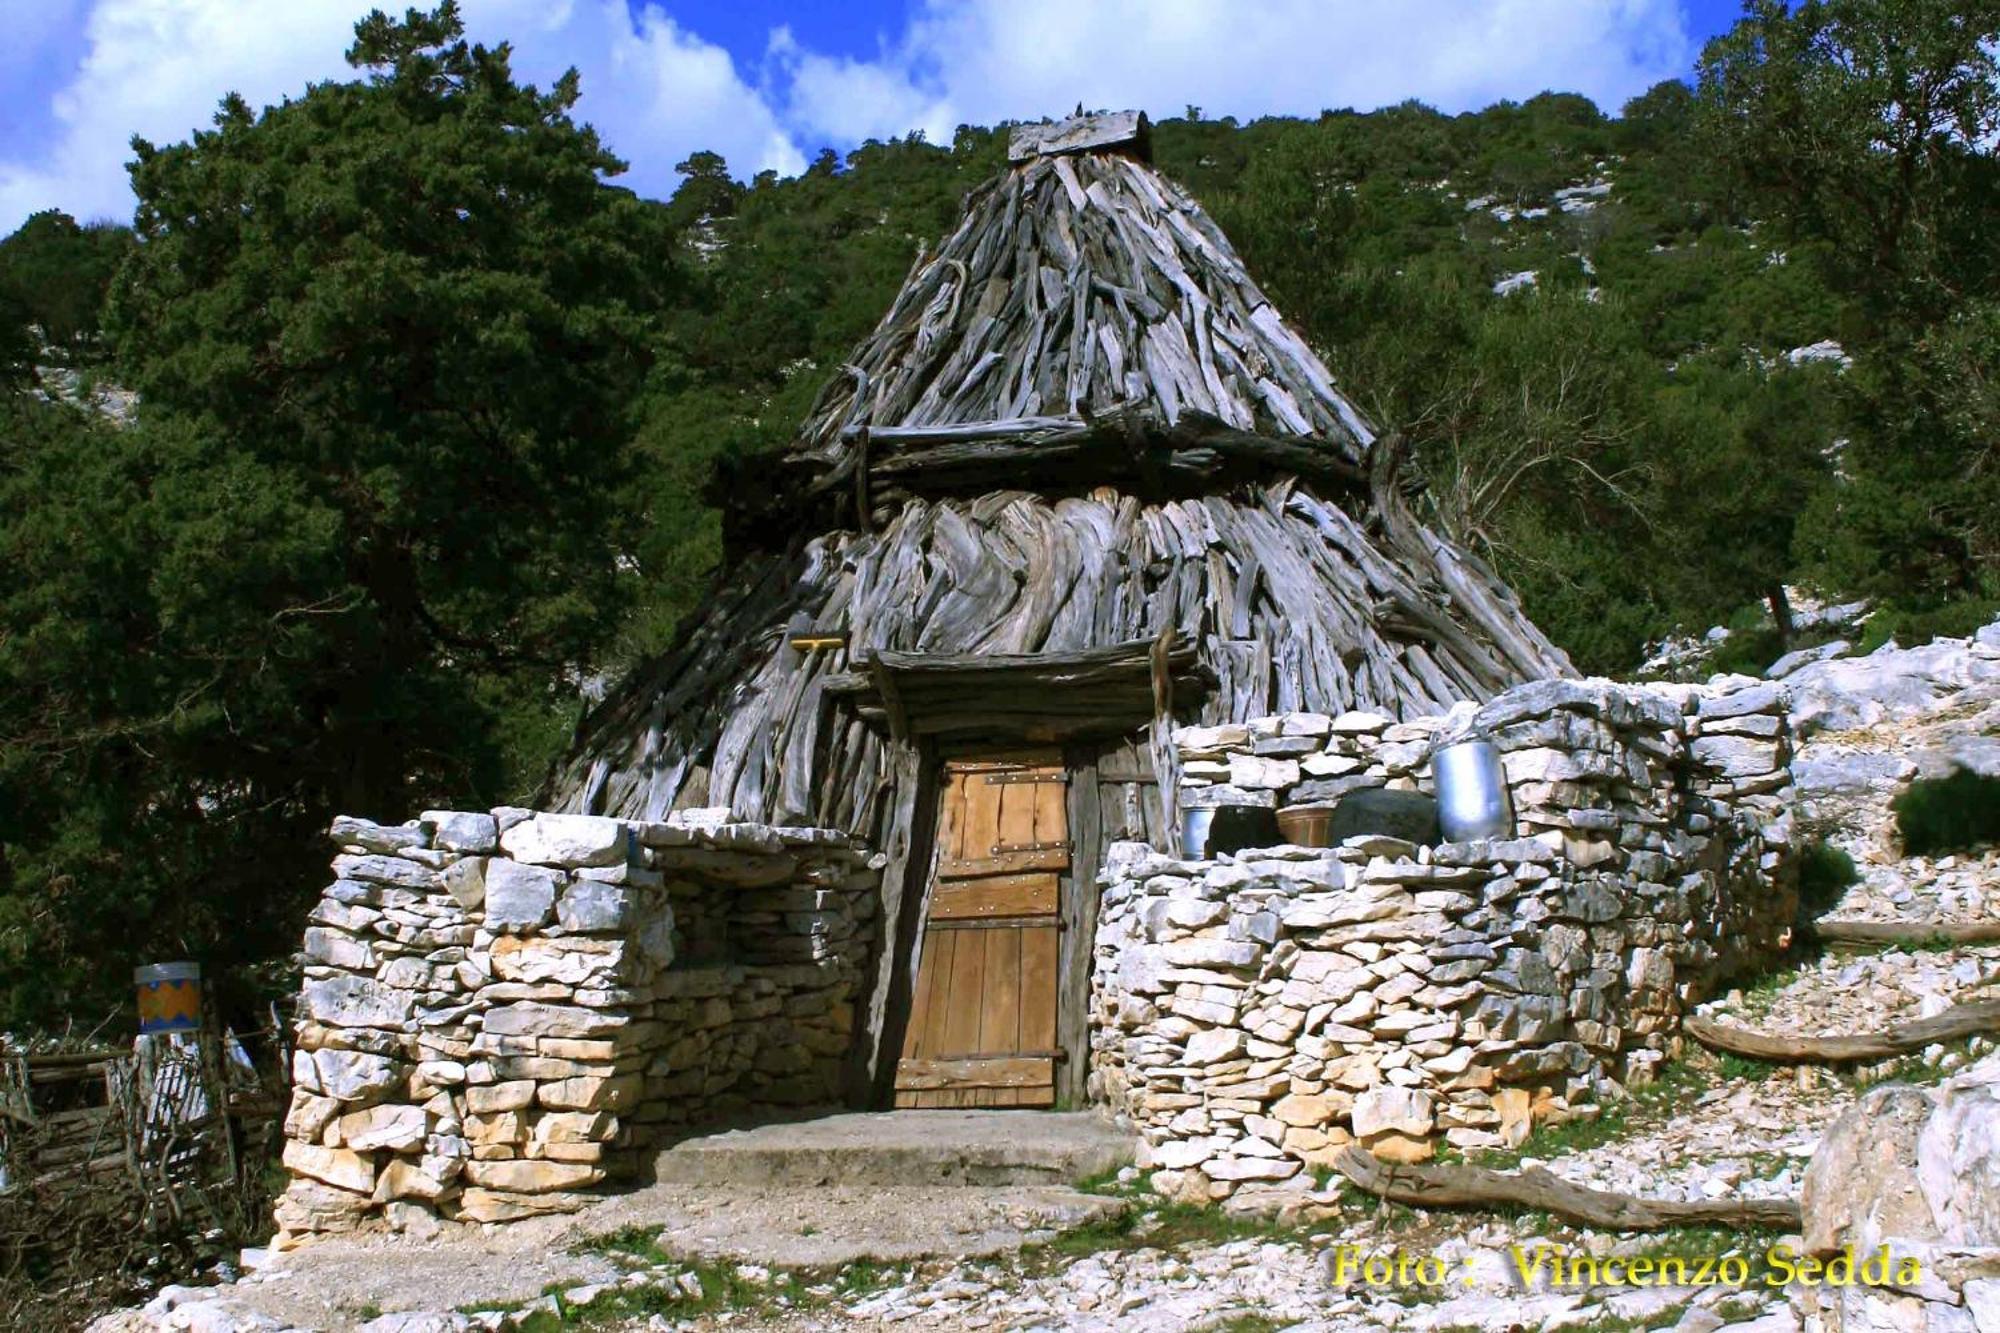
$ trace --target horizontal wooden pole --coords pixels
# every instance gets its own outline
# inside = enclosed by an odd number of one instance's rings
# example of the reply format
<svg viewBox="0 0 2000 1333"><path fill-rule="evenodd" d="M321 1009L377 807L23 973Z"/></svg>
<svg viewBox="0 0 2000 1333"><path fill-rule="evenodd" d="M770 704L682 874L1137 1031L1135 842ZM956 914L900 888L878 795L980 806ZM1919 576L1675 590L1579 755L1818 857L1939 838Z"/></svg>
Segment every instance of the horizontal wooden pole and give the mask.
<svg viewBox="0 0 2000 1333"><path fill-rule="evenodd" d="M1510 1206L1545 1211L1581 1225L1610 1230L1655 1230L1688 1225L1751 1226L1794 1231L1802 1225L1798 1201L1787 1199L1704 1200L1654 1200L1578 1186L1536 1166L1512 1174L1468 1165L1403 1166L1388 1163L1353 1145L1335 1157L1335 1168L1358 1188L1382 1198L1418 1207L1483 1208Z"/></svg>

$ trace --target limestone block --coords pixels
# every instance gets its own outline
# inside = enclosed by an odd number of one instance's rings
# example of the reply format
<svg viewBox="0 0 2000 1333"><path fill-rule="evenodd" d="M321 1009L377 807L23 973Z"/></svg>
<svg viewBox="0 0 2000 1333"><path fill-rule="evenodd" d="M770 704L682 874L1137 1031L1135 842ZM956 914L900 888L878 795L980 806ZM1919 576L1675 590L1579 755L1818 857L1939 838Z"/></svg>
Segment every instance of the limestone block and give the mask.
<svg viewBox="0 0 2000 1333"><path fill-rule="evenodd" d="M636 912L637 898L631 889L587 879L578 879L563 892L557 911L557 919L566 930L578 932L618 932L628 928Z"/></svg>
<svg viewBox="0 0 2000 1333"><path fill-rule="evenodd" d="M1245 1051L1246 1040L1242 1031L1234 1028L1216 1028L1195 1033L1188 1039L1183 1060L1189 1066L1206 1067L1237 1058Z"/></svg>
<svg viewBox="0 0 2000 1333"><path fill-rule="evenodd" d="M1311 1094L1293 1092L1279 1099L1271 1108L1272 1117L1287 1127L1322 1129L1343 1112L1351 1108L1351 1099L1344 1094L1333 1093Z"/></svg>
<svg viewBox="0 0 2000 1333"><path fill-rule="evenodd" d="M319 926L309 926L304 934L303 953L309 962L357 971L372 971L376 965L376 956L369 944L354 938L346 932Z"/></svg>
<svg viewBox="0 0 2000 1333"><path fill-rule="evenodd" d="M1162 946L1161 951L1167 963L1181 967L1249 968L1256 965L1265 952L1257 944L1247 941L1194 938L1170 942Z"/></svg>
<svg viewBox="0 0 2000 1333"><path fill-rule="evenodd" d="M459 906L469 912L478 910L484 905L486 894L485 875L489 862L485 856L469 856L442 871L441 879L445 890Z"/></svg>
<svg viewBox="0 0 2000 1333"><path fill-rule="evenodd" d="M630 834L623 822L602 816L551 814L537 814L501 833L500 846L517 861L565 868L614 865L629 859Z"/></svg>
<svg viewBox="0 0 2000 1333"><path fill-rule="evenodd" d="M413 992L432 989L430 968L419 958L404 956L392 959L379 969L378 978L383 985L395 990Z"/></svg>
<svg viewBox="0 0 2000 1333"><path fill-rule="evenodd" d="M1428 1161L1435 1155L1435 1142L1429 1138L1409 1135L1391 1131L1380 1134L1368 1140L1363 1146L1370 1152L1382 1160L1400 1164L1413 1164Z"/></svg>
<svg viewBox="0 0 2000 1333"><path fill-rule="evenodd" d="M467 1071L465 1064L458 1060L425 1060L417 1066L417 1073L424 1082L437 1087L450 1087L462 1084L466 1081Z"/></svg>
<svg viewBox="0 0 2000 1333"><path fill-rule="evenodd" d="M513 861L496 858L488 861L484 876L485 922L488 929L497 932L537 929L551 920L560 876L550 870Z"/></svg>
<svg viewBox="0 0 2000 1333"><path fill-rule="evenodd" d="M388 1057L365 1052L324 1048L310 1053L316 1083L320 1091L330 1098L345 1103L368 1103L381 1100L404 1083L401 1065Z"/></svg>
<svg viewBox="0 0 2000 1333"><path fill-rule="evenodd" d="M595 1038L612 1036L633 1022L629 1014L601 1009L523 1001L494 1007L485 1014L484 1031L490 1036L522 1036L542 1038Z"/></svg>
<svg viewBox="0 0 2000 1333"><path fill-rule="evenodd" d="M464 1177L470 1184L485 1188L525 1194L541 1194L575 1189L597 1183L604 1178L602 1169L587 1164L554 1162L537 1160L514 1160L510 1161L472 1161L465 1166Z"/></svg>
<svg viewBox="0 0 2000 1333"><path fill-rule="evenodd" d="M1362 1091L1356 1098L1350 1116L1355 1136L1366 1142L1383 1133L1394 1133L1417 1137L1429 1135L1435 1123L1433 1095L1420 1089L1379 1086Z"/></svg>
<svg viewBox="0 0 2000 1333"><path fill-rule="evenodd" d="M1333 735L1348 736L1366 736L1382 732L1391 725L1391 719L1376 713L1365 711L1348 711L1333 718L1328 727Z"/></svg>
<svg viewBox="0 0 2000 1333"><path fill-rule="evenodd" d="M1301 1161L1291 1158L1242 1157L1238 1158L1214 1158L1202 1164L1201 1171L1212 1180L1223 1181L1266 1180L1285 1180L1295 1175L1304 1167Z"/></svg>
<svg viewBox="0 0 2000 1333"><path fill-rule="evenodd" d="M614 984L623 979L625 956L623 943L584 940L568 937L554 939L506 937L495 942L491 956L495 975L504 980L534 983L559 982L567 986Z"/></svg>
<svg viewBox="0 0 2000 1333"><path fill-rule="evenodd" d="M338 1188L367 1196L372 1192L375 1182L375 1169L371 1159L359 1152L341 1148L328 1148L288 1140L282 1152L282 1162L289 1171Z"/></svg>
<svg viewBox="0 0 2000 1333"><path fill-rule="evenodd" d="M346 975L307 980L302 990L302 1006L305 1018L333 1027L401 1030L412 1017L416 997L409 992L388 988L369 978Z"/></svg>
<svg viewBox="0 0 2000 1333"><path fill-rule="evenodd" d="M482 1223L502 1222L552 1214L578 1211L596 1201L594 1196L557 1191L539 1195L481 1188L467 1188L457 1202L456 1216L466 1221Z"/></svg>
<svg viewBox="0 0 2000 1333"><path fill-rule="evenodd" d="M356 1152L384 1149L398 1151L416 1148L424 1142L428 1128L425 1114L419 1107L403 1104L384 1104L342 1115L337 1122L341 1145Z"/></svg>
<svg viewBox="0 0 2000 1333"><path fill-rule="evenodd" d="M1728 779L1739 779L1760 776L1779 768L1781 764L1779 746L1775 743L1754 738L1722 735L1706 736L1695 739L1689 749L1696 762L1715 770Z"/></svg>
<svg viewBox="0 0 2000 1333"><path fill-rule="evenodd" d="M370 1196L334 1187L310 1178L294 1178L274 1206L274 1218L282 1229L294 1232L330 1231L351 1228L371 1207Z"/></svg>
<svg viewBox="0 0 2000 1333"><path fill-rule="evenodd" d="M526 1143L529 1130L526 1116L517 1109L490 1114L469 1114L465 1123L465 1139L473 1151Z"/></svg>
<svg viewBox="0 0 2000 1333"><path fill-rule="evenodd" d="M532 1105L535 1097L536 1083L531 1079L522 1079L481 1086L467 1087L464 1094L466 1112L476 1115L487 1115L523 1109Z"/></svg>
<svg viewBox="0 0 2000 1333"><path fill-rule="evenodd" d="M637 1104L643 1089L643 1079L637 1074L610 1077L583 1076L553 1081L540 1086L536 1097L540 1105L551 1110L625 1110Z"/></svg>
<svg viewBox="0 0 2000 1333"><path fill-rule="evenodd" d="M1200 754L1247 747L1251 739L1248 725L1231 723L1216 726L1175 728L1172 738L1181 754Z"/></svg>
<svg viewBox="0 0 2000 1333"><path fill-rule="evenodd" d="M1269 758L1233 752L1229 757L1228 785L1251 790L1273 790L1289 788L1300 781L1300 765L1296 760Z"/></svg>
<svg viewBox="0 0 2000 1333"><path fill-rule="evenodd" d="M397 851L407 848L421 848L430 845L430 840L423 828L410 826L385 826L366 820L344 815L333 819L329 832L331 840L342 846L360 846L369 852L393 855Z"/></svg>
<svg viewBox="0 0 2000 1333"><path fill-rule="evenodd" d="M1943 1240L1952 1245L2000 1246L2000 1057L1988 1057L1932 1092L1934 1110L1925 1123L1916 1142L1917 1181Z"/></svg>
<svg viewBox="0 0 2000 1333"><path fill-rule="evenodd" d="M437 877L435 872L413 861L393 856L343 854L335 858L332 864L336 876L342 880L398 887L421 893L430 891L436 887Z"/></svg>
<svg viewBox="0 0 2000 1333"><path fill-rule="evenodd" d="M434 827L433 841L435 846L448 851L477 855L490 854L498 850L499 823L490 813L430 810L420 813L420 822Z"/></svg>
<svg viewBox="0 0 2000 1333"><path fill-rule="evenodd" d="M1330 753L1319 753L1303 756L1299 761L1299 767L1303 775L1314 778L1326 778L1341 777L1361 771L1368 766L1367 761L1360 758Z"/></svg>
<svg viewBox="0 0 2000 1333"><path fill-rule="evenodd" d="M546 1112L537 1117L532 1128L532 1141L538 1144L570 1143L574 1144L607 1142L616 1137L619 1120L608 1112L593 1112Z"/></svg>
<svg viewBox="0 0 2000 1333"><path fill-rule="evenodd" d="M330 1097L321 1096L302 1088L295 1087L284 1123L284 1132L286 1137L304 1142L317 1142L326 1127L341 1109L341 1103Z"/></svg>

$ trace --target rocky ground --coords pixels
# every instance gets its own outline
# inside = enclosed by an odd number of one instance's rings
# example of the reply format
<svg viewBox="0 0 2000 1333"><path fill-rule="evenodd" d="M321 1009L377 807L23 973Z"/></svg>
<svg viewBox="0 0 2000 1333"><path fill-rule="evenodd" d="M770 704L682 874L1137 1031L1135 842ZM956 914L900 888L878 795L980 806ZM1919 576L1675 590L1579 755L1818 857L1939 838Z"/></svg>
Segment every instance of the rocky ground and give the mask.
<svg viewBox="0 0 2000 1333"><path fill-rule="evenodd" d="M897 1324L936 1329L1393 1330L1427 1333L1545 1329L1757 1333L1868 1328L2000 1331L2000 1250L1943 1305L1917 1299L1828 1313L1826 1297L1765 1282L1767 1250L1800 1238L1696 1231L1639 1236L1592 1233L1537 1215L1419 1212L1327 1185L1284 1218L1163 1204L1130 1173L1080 1192L943 1190L718 1194L687 1186L639 1191L577 1218L417 1239L323 1242L263 1262L233 1286L167 1290L147 1308L100 1321L104 1331L342 1329L403 1333L480 1329L845 1329ZM1493 1166L1540 1162L1576 1183L1663 1199L1794 1198L1823 1134L1856 1138L1854 1107L1930 1106L1925 1092L1881 1091L1888 1084L1932 1085L1976 1062L1977 1072L1944 1085L1959 1127L1924 1151L1951 1151L1973 1199L1938 1225L1949 1242L2000 1214L1999 1131L2000 1061L1984 1038L1866 1068L1777 1070L1689 1050L1658 1079L1594 1118L1542 1129L1518 1152L1483 1156ZM2000 775L2000 626L1982 644L1810 664L1788 679L1807 719L1797 760L1805 832L1849 853L1858 875L1828 911L1836 919L1920 922L1991 920L2000 906L2000 850L1911 859L1897 852L1888 801L1910 780L1961 765ZM1710 1014L1764 1031L1802 1035L1870 1031L1971 999L2000 998L2000 945L1808 954L1708 1006ZM1572 1257L1738 1256L1748 1272L1718 1271L1711 1286L1571 1284L1520 1271L1545 1249ZM1841 1235L1873 1236L1874 1215ZM1396 1256L1435 1263L1395 1273Z"/></svg>

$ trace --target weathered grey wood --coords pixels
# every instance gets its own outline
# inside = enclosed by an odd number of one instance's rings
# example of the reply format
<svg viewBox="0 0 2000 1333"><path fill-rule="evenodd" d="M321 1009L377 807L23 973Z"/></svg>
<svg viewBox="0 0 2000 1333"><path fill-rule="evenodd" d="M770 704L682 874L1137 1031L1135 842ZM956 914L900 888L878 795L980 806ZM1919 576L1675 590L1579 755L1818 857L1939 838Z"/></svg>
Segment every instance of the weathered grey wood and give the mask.
<svg viewBox="0 0 2000 1333"><path fill-rule="evenodd" d="M893 1101L896 1058L902 1047L919 955L913 943L921 937L924 892L936 857L934 834L938 803L937 758L928 743L898 743L891 754L895 795L880 846L885 856L881 893L881 936L870 964L867 1019L857 1027L850 1055L848 1090L851 1105L888 1106Z"/></svg>
<svg viewBox="0 0 2000 1333"><path fill-rule="evenodd" d="M1775 1035L1760 1033L1696 1015L1684 1019L1684 1029L1705 1047L1777 1063L1843 1063L1885 1059L1923 1049L1932 1044L2000 1031L2000 999L1961 1002L1932 1017L1893 1024L1878 1032L1823 1036Z"/></svg>
<svg viewBox="0 0 2000 1333"><path fill-rule="evenodd" d="M1096 879L1103 833L1099 798L1098 753L1095 747L1070 749L1065 756L1070 778L1065 796L1068 828L1073 850L1062 891L1063 930L1059 936L1058 1040L1068 1059L1056 1069L1057 1097L1074 1106L1083 1105L1088 1072L1090 983L1099 903L1099 887Z"/></svg>
<svg viewBox="0 0 2000 1333"><path fill-rule="evenodd" d="M1642 1231L1694 1225L1765 1227L1776 1230L1796 1230L1800 1225L1800 1206L1796 1199L1654 1200L1578 1186L1536 1166L1511 1174L1468 1165L1405 1166L1388 1163L1352 1145L1335 1157L1335 1168L1357 1187L1383 1198L1419 1207L1523 1208L1548 1212L1571 1222L1605 1230Z"/></svg>
<svg viewBox="0 0 2000 1333"><path fill-rule="evenodd" d="M1145 144L1150 126L1143 112L1120 111L1073 116L1059 121L1019 125L1009 135L1009 161L1019 163L1036 157L1129 145L1139 149Z"/></svg>

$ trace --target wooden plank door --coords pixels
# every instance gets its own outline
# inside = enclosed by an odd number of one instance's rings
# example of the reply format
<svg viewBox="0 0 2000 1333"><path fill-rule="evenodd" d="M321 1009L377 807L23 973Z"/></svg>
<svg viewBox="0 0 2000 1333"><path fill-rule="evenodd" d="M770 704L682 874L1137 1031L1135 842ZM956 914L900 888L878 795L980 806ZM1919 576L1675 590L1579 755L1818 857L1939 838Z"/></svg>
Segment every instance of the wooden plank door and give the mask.
<svg viewBox="0 0 2000 1333"><path fill-rule="evenodd" d="M1067 776L1059 754L1037 752L946 762L942 772L936 867L929 890L910 1020L897 1070L896 1107L1048 1107L1055 1101L1059 940L1062 879L1071 860L1065 800Z"/></svg>

